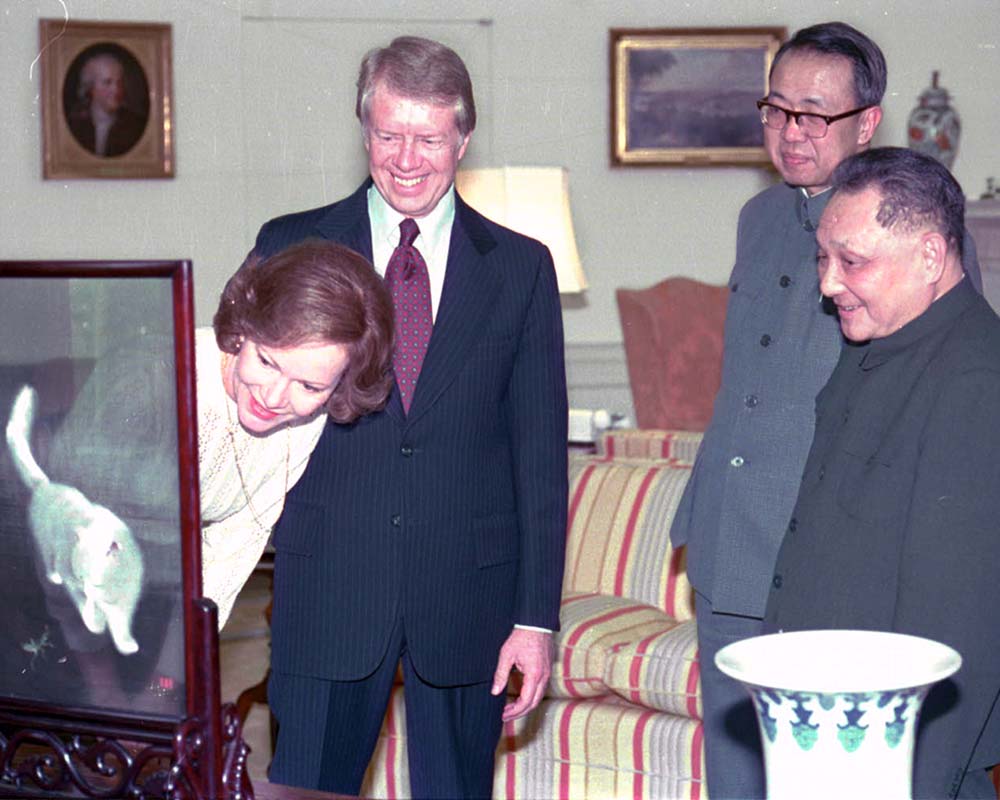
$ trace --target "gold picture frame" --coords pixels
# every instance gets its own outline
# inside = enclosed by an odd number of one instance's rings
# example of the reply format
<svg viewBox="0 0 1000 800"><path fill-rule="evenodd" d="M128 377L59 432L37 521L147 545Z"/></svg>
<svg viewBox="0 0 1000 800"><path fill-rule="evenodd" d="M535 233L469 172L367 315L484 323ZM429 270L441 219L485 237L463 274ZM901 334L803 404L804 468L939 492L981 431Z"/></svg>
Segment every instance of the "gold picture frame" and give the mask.
<svg viewBox="0 0 1000 800"><path fill-rule="evenodd" d="M763 145L763 128L754 102L767 94L767 77L774 55L787 34L785 27L756 27L748 28L610 29L611 162L613 166L667 165L753 165L770 163Z"/></svg>
<svg viewBox="0 0 1000 800"><path fill-rule="evenodd" d="M40 19L39 38L44 179L122 179L171 178L174 174L174 143L171 28L169 24Z"/></svg>

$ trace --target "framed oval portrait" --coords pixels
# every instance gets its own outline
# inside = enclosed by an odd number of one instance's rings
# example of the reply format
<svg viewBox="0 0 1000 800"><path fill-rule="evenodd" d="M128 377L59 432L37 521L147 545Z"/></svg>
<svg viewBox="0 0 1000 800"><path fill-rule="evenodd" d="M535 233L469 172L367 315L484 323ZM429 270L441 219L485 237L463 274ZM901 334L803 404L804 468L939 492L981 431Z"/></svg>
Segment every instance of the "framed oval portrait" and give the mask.
<svg viewBox="0 0 1000 800"><path fill-rule="evenodd" d="M168 178L174 175L174 131L172 109L171 25L160 23L129 23L52 19L39 20L44 179L91 178Z"/></svg>

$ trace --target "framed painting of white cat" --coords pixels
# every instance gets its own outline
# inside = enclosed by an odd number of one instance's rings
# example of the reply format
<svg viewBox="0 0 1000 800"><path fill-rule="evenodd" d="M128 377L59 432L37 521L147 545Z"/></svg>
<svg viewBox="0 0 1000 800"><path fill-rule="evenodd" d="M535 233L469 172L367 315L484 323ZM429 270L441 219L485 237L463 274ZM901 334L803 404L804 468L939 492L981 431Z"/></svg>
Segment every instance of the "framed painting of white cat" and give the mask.
<svg viewBox="0 0 1000 800"><path fill-rule="evenodd" d="M45 721L59 720L53 746L59 761L73 763L39 787L56 796L71 789L88 795L183 780L175 741L179 730L209 718L209 737L222 735L218 701L217 638L210 604L201 599L190 263L179 262L0 262L0 481L0 597L6 623L0 627L0 721L24 725L19 735L0 731L0 794L12 774L24 781L44 772L18 744ZM90 735L88 752L66 734ZM112 767L97 768L97 756Z"/></svg>

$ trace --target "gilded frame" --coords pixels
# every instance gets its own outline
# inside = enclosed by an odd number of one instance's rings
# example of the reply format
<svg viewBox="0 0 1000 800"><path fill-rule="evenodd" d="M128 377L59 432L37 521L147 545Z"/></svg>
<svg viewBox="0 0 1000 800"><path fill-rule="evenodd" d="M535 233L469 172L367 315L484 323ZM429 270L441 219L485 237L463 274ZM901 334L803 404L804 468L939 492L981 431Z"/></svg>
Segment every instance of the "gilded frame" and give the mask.
<svg viewBox="0 0 1000 800"><path fill-rule="evenodd" d="M172 29L169 24L40 19L39 26L43 175L44 179L124 179L171 178L174 174L174 135L172 77ZM90 112L90 97L81 80L85 65L97 56L117 61L122 69L123 96L107 135L99 135Z"/></svg>
<svg viewBox="0 0 1000 800"><path fill-rule="evenodd" d="M611 126L611 162L612 166L673 165L764 165L770 163L763 145L763 131L754 102L767 94L767 76L775 53L786 36L785 27L756 27L748 28L611 29L609 33Z"/></svg>

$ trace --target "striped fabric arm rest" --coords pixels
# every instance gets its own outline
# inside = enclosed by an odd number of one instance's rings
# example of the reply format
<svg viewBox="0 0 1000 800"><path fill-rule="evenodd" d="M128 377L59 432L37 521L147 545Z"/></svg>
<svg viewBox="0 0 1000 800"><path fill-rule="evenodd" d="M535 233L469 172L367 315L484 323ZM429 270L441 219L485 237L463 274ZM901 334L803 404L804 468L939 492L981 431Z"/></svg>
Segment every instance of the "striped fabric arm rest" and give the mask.
<svg viewBox="0 0 1000 800"><path fill-rule="evenodd" d="M570 503L563 593L590 593L623 597L661 609L668 617L679 620L693 618L692 591L686 575L683 550L675 551L670 545L669 530L685 485L690 475L690 466L659 461L610 461L597 458L575 458L570 461Z"/></svg>
<svg viewBox="0 0 1000 800"><path fill-rule="evenodd" d="M695 621L689 620L662 631L634 640L614 650L605 661L604 685L617 695L636 705L695 719L701 719L700 676Z"/></svg>
<svg viewBox="0 0 1000 800"><path fill-rule="evenodd" d="M648 429L613 429L605 431L596 443L597 455L607 459L653 459L693 465L704 432Z"/></svg>
<svg viewBox="0 0 1000 800"><path fill-rule="evenodd" d="M549 699L543 700L544 714L533 714L505 724L497 756L492 795L500 800L525 800L532 797L563 800L705 800L703 737L701 722L633 706L614 696L593 700Z"/></svg>
<svg viewBox="0 0 1000 800"><path fill-rule="evenodd" d="M547 694L551 696L575 698L596 697L609 694L610 689L604 682L609 660L621 647L627 649L635 643L655 637L677 626L677 622L669 618L659 609L627 599L598 594L570 594L563 598L560 617L561 628L556 637L552 672Z"/></svg>

